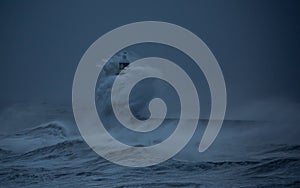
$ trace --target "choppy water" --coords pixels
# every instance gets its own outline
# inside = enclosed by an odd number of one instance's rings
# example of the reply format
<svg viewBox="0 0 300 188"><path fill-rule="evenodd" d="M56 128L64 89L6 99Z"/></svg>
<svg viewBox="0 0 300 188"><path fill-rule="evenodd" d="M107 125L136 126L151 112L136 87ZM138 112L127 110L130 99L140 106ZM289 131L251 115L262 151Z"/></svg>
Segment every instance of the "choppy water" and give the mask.
<svg viewBox="0 0 300 188"><path fill-rule="evenodd" d="M132 168L119 166L106 161L91 150L78 134L74 134L63 122L52 122L11 134L2 135L0 139L0 187L91 187L95 186L104 187L300 187L300 145L294 144L283 144L272 142L260 142L258 137L252 136L256 125L248 131L248 125L238 127L238 121L235 126L230 122L225 124L220 136L214 145L207 153L199 154L194 154L197 145L188 147L174 158L158 165L144 168ZM255 139L259 141L252 145ZM193 141L188 145L194 145ZM246 139L237 139L242 137Z"/></svg>

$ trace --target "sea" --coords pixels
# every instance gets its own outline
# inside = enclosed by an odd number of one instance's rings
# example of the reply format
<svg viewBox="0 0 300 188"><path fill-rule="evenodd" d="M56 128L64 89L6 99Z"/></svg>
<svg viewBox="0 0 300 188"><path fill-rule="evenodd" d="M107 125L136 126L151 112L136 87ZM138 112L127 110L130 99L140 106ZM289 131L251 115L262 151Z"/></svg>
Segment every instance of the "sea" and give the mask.
<svg viewBox="0 0 300 188"><path fill-rule="evenodd" d="M199 121L199 127L191 140L182 151L170 159L157 165L138 168L121 166L110 162L98 155L88 146L79 133L75 122L66 120L72 117L71 111L65 110L68 108L41 104L40 105L48 108L34 108L39 110L32 114L32 107L27 104L17 104L1 112L2 131L0 138L0 187L125 187L271 187L300 187L300 145L298 141L298 132L292 130L297 124L281 126L284 122L250 121L242 120L226 120L217 138L211 147L203 153L199 153L197 149L206 121ZM177 124L171 120L167 123L170 127ZM126 138L138 144L141 140ZM45 122L38 124L37 119ZM49 116L41 115L41 111ZM125 140L126 135L121 134ZM17 131L12 127L18 127ZM36 125L29 125L36 122Z"/></svg>

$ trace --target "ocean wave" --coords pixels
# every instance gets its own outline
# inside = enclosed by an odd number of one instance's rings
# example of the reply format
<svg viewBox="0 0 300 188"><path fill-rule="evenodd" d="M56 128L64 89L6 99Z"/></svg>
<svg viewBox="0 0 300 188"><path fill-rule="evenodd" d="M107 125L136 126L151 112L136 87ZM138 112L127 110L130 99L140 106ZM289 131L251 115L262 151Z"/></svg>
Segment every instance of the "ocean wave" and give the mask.
<svg viewBox="0 0 300 188"><path fill-rule="evenodd" d="M279 174L283 174L287 175L287 173L292 171L298 173L298 177L300 174L300 159L295 157L283 157L285 158L273 159L266 159L262 161L258 164L253 167L252 167L247 170L249 172L246 174L256 175L254 176L261 175Z"/></svg>
<svg viewBox="0 0 300 188"><path fill-rule="evenodd" d="M36 136L50 135L58 137L66 137L68 132L67 129L66 125L58 121L53 121L31 128L29 128L15 134L17 136L35 135Z"/></svg>
<svg viewBox="0 0 300 188"><path fill-rule="evenodd" d="M12 152L22 153L52 145L59 143L66 140L70 139L72 136L70 128L64 123L57 121L53 121L31 128L29 128L14 134L2 136L0 140L0 148L7 150L14 151Z"/></svg>
<svg viewBox="0 0 300 188"><path fill-rule="evenodd" d="M75 185L84 187L91 186L132 187L203 187L241 187L245 185L252 187L295 187L299 186L300 161L299 156L300 144L276 143L272 140L268 142L259 140L252 140L261 130L260 122L235 122L225 121L225 126L211 149L204 153L198 153L197 148L202 131L197 131L194 137L180 155L157 165L144 168L129 168L116 165L104 159L95 153L83 140L78 134L74 134L76 127L60 121L51 121L46 123L11 134L0 136L0 178L2 185L13 185L12 187L24 186L29 187L51 187L55 185L61 187L71 187ZM116 135L132 141L135 146L145 146L140 141L128 136L123 131ZM174 126L175 119L169 119L167 126ZM152 139L159 143L158 136ZM256 126L237 126L247 124ZM113 152L123 153L121 151L114 151L108 147ZM265 130L271 130L267 126ZM133 152L131 157L135 157ZM120 159L124 160L120 154Z"/></svg>

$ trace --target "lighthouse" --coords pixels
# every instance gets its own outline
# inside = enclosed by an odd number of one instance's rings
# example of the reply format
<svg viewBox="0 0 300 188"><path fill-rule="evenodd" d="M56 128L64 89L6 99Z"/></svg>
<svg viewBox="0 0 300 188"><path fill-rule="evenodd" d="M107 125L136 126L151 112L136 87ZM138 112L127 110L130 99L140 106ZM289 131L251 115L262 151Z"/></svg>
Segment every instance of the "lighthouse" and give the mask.
<svg viewBox="0 0 300 188"><path fill-rule="evenodd" d="M129 60L127 59L127 55L128 55L126 51L125 51L123 52L122 53L122 59L119 63L119 70L118 74L126 67L130 64Z"/></svg>

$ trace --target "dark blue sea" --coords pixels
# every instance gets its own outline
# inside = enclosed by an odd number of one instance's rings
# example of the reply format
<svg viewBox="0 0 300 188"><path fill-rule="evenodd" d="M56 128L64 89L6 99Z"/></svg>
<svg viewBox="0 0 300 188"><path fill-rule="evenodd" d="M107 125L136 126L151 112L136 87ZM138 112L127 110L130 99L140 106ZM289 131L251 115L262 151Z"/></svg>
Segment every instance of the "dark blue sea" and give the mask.
<svg viewBox="0 0 300 188"><path fill-rule="evenodd" d="M141 168L124 167L112 163L99 156L87 145L78 132L75 123L71 121L53 120L57 116L49 117L39 117L32 115L27 115L27 123L23 115L18 121L18 113L14 120L12 115L8 115L6 110L2 115L2 121L8 126L11 120L11 125L24 123L28 125L30 122L28 117L44 119L46 122L19 130L9 130L9 126L0 136L0 187L300 187L300 144L294 139L298 136L297 131L284 132L287 130L279 128L279 122L241 121L226 120L217 139L211 147L203 153L198 153L197 146L200 142L201 134L196 133L184 150L171 159L158 165ZM59 114L70 113L63 110L52 108L52 112ZM200 122L199 127L204 126Z"/></svg>

